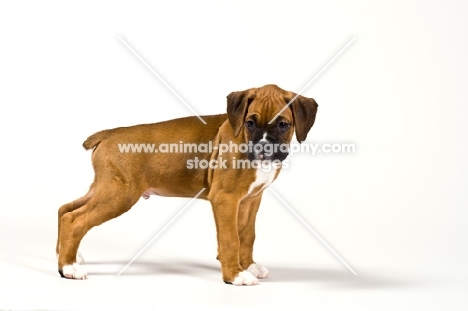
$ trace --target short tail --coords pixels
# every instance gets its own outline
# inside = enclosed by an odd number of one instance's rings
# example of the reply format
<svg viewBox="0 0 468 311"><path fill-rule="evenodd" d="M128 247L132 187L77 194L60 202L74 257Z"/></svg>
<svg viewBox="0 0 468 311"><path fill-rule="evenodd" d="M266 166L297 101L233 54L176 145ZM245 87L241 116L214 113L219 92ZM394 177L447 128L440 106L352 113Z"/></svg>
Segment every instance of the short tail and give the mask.
<svg viewBox="0 0 468 311"><path fill-rule="evenodd" d="M109 132L108 130L104 130L96 133L88 137L83 143L83 147L87 150L96 148L99 144L109 136Z"/></svg>

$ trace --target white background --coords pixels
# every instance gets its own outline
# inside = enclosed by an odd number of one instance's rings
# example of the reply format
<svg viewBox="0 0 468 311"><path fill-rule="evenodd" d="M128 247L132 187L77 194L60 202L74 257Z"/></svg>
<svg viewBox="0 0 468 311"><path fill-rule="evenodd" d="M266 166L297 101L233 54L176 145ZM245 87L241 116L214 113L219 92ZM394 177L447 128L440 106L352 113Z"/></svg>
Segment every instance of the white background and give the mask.
<svg viewBox="0 0 468 311"><path fill-rule="evenodd" d="M468 4L464 1L242 1L161 1L157 4L143 1L13 2L0 3L0 309L96 309L137 306L148 310L160 305L177 305L283 307L290 306L322 310L466 310L468 303L462 293L468 291L467 160ZM270 268L271 277L253 288L223 285L216 256L215 228L208 202L197 201L120 277L114 276L189 200L156 197L140 202L127 214L90 231L81 244L90 278L85 281L72 281L59 278L55 258L56 218L58 207L84 194L93 177L89 154L80 145L91 134L101 129L160 121L192 114L118 39L121 35L200 115L224 113L227 93L272 83L297 93L354 36L355 41L303 94L316 99L320 106L315 125L306 142L352 142L358 147L353 155L298 155L290 158L291 168L282 172L272 187L359 273L354 277L269 191L265 192L258 219L255 259Z"/></svg>

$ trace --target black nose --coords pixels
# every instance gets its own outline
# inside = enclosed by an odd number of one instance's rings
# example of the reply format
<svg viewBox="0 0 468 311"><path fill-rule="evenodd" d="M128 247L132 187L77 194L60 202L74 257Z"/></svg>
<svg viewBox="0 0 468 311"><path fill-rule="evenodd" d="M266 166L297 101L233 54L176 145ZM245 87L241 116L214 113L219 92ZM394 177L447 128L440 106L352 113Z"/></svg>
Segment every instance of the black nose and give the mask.
<svg viewBox="0 0 468 311"><path fill-rule="evenodd" d="M268 142L258 142L254 147L254 152L260 155L271 155L272 153L271 147L269 147L273 145L272 144Z"/></svg>
<svg viewBox="0 0 468 311"><path fill-rule="evenodd" d="M265 148L265 146L269 143L265 142L259 142L261 141L257 142L254 146L254 151L258 153L260 153L264 152Z"/></svg>

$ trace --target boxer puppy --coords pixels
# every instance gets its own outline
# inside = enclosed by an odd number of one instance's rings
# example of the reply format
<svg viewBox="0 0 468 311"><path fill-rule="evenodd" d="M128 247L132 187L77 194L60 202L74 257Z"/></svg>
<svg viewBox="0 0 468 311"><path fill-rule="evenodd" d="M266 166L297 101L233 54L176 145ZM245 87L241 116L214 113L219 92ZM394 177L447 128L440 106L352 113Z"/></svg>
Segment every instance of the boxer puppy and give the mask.
<svg viewBox="0 0 468 311"><path fill-rule="evenodd" d="M204 188L198 198L210 201L216 225L218 246L218 259L221 263L223 282L236 285L258 285L258 278L266 278L269 270L254 262L252 255L255 236L255 219L264 189L274 181L281 169L281 162L289 155L286 148L265 148L276 146L289 146L294 131L299 142L303 142L314 123L318 106L314 99L299 96L279 116L275 117L296 94L283 90L274 84L232 93L227 96L227 114L203 116L207 124L203 124L197 117L189 117L157 123L117 128L98 132L90 136L83 144L86 150L93 149L92 162L95 173L94 181L86 195L61 207L58 212L58 238L56 248L59 274L63 277L73 279L86 279L87 275L82 265L82 258L77 256L79 244L88 230L126 212L142 197L147 198L151 195L178 197L194 197ZM182 145L192 145L190 152L130 152L121 149L122 144ZM202 144L213 146L209 152L193 147ZM235 146L258 146L262 147L241 150ZM209 163L208 167L200 164Z"/></svg>

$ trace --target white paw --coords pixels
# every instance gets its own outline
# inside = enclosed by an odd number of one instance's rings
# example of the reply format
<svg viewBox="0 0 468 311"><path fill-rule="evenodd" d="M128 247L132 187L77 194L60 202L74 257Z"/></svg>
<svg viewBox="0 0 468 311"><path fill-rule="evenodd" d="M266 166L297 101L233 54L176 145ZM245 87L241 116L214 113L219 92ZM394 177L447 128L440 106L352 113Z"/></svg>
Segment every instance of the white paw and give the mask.
<svg viewBox="0 0 468 311"><path fill-rule="evenodd" d="M232 283L234 285L254 285L259 284L259 282L257 278L248 271L247 270L243 270L245 271L240 272L237 277L235 277Z"/></svg>
<svg viewBox="0 0 468 311"><path fill-rule="evenodd" d="M80 265L82 265L84 263L84 259L83 255L79 252L77 252L76 259L76 263Z"/></svg>
<svg viewBox="0 0 468 311"><path fill-rule="evenodd" d="M260 264L253 263L248 267L247 271L248 271L254 276L258 278L267 278L269 274L269 270L267 268Z"/></svg>
<svg viewBox="0 0 468 311"><path fill-rule="evenodd" d="M62 269L63 276L67 278L74 279L78 279L83 280L87 278L87 274L83 266L79 264L75 263L72 265L65 265Z"/></svg>

